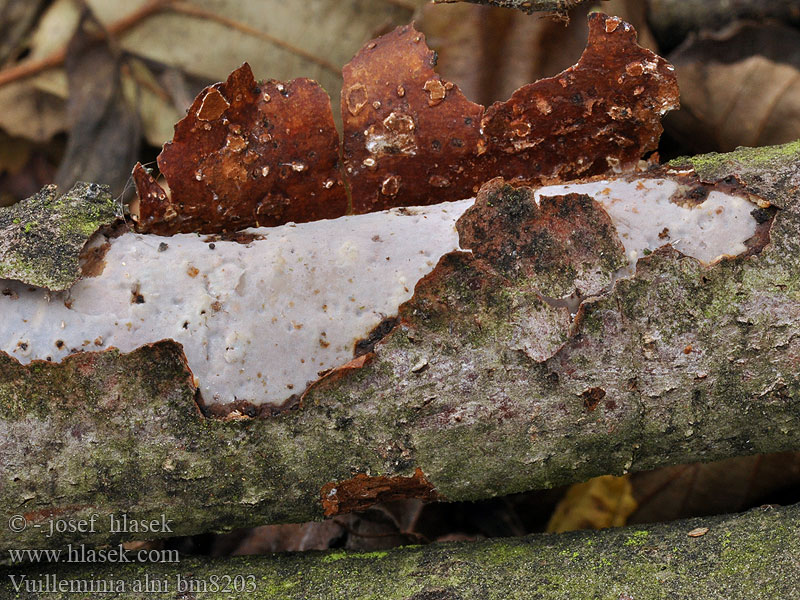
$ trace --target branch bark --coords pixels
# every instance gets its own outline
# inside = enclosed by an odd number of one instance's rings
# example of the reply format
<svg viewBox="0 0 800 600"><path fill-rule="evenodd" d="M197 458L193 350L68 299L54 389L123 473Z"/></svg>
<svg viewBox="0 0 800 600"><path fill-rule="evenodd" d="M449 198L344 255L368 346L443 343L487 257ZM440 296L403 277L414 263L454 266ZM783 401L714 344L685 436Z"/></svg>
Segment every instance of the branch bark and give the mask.
<svg viewBox="0 0 800 600"><path fill-rule="evenodd" d="M88 563L52 565L40 563L0 569L0 591L7 598L57 600L77 597L59 590L57 586L84 585L125 587L123 593L81 593L80 598L172 599L178 597L196 597L211 600L231 598L231 592L218 591L222 585L243 586L249 593L236 595L254 600L269 599L347 598L354 600L379 597L389 600L466 600L492 597L512 599L610 598L726 598L732 600L760 597L793 598L800 583L800 540L796 534L800 521L800 506L783 508L762 507L744 514L695 519L645 527L422 546L414 546L367 554L338 551L221 559L181 558L180 563L110 564ZM135 592L136 581L141 587L149 583L150 591ZM26 580L41 591L25 592Z"/></svg>
<svg viewBox="0 0 800 600"><path fill-rule="evenodd" d="M43 537L51 521L126 513L133 519L173 519L171 530L146 536L179 535L261 524L312 520L399 496L471 500L580 481L596 475L800 448L800 379L798 375L800 320L800 202L800 144L685 159L669 166L677 171L693 168L701 178L726 181L738 176L750 191L778 207L767 246L758 253L707 266L666 247L639 261L635 277L618 281L612 291L584 303L563 347L547 360L535 361L519 348L519 321L530 301L522 283L480 278L469 266L450 260L448 277L427 283L437 296L419 295L401 310L400 324L369 354L325 378L306 392L301 408L269 418L205 418L195 406L193 380L179 345L167 340L122 356L114 351L73 355L62 364L36 362L26 367L0 352L0 506L4 515L24 515L28 526L21 532L0 528L0 548L60 546L75 542L111 543L143 537L127 531L66 531Z"/></svg>
<svg viewBox="0 0 800 600"><path fill-rule="evenodd" d="M670 48L680 43L689 33L694 31L718 29L737 20L772 20L796 24L798 20L797 5L793 0L774 0L770 3L759 0L651 0L648 4L648 21L662 46Z"/></svg>
<svg viewBox="0 0 800 600"><path fill-rule="evenodd" d="M481 4L521 10L529 14L536 12L545 12L565 18L569 10L587 1L585 0L434 0L435 3L451 3L463 1L467 1L476 4Z"/></svg>

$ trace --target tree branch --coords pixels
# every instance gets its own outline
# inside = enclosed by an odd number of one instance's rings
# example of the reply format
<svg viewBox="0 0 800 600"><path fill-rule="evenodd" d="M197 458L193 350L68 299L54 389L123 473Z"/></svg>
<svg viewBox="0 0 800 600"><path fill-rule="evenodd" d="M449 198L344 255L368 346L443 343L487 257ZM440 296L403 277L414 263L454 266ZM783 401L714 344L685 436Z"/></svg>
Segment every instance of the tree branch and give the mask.
<svg viewBox="0 0 800 600"><path fill-rule="evenodd" d="M566 17L567 12L571 9L587 1L588 0L466 0L466 1L477 4L481 4L521 10L529 14L536 12L543 12L562 17ZM453 3L465 0L438 0L434 0L435 3Z"/></svg>
<svg viewBox="0 0 800 600"><path fill-rule="evenodd" d="M723 598L734 600L760 597L793 598L800 583L800 540L796 533L800 524L800 506L783 508L764 507L743 514L694 519L644 527L421 546L413 546L382 552L360 553L332 551L221 559L181 558L179 563L111 564L37 564L0 569L0 589L7 598L61 600L77 596L59 590L58 586L110 586L125 593L81 593L81 599L118 597L153 600L194 597L212 600L231 598L235 585L247 591L236 596L254 600L271 599L346 598L352 600L372 598L427 600L467 600L491 597L512 599L613 598ZM25 584L40 586L41 591L25 592ZM137 583L143 587L149 581L149 592L135 592ZM231 591L218 590L226 584Z"/></svg>
<svg viewBox="0 0 800 600"><path fill-rule="evenodd" d="M768 243L762 250L708 267L667 247L639 260L635 277L618 280L612 290L584 302L563 346L546 359L534 360L519 347L537 336L520 325L535 299L524 280L482 275L462 254L445 260L417 288L415 298L401 308L400 324L366 355L318 382L306 392L300 407L269 418L249 418L235 411L224 420L202 416L194 401L195 389L180 346L168 340L122 356L116 351L72 355L61 364L38 362L25 366L0 352L0 507L5 515L22 514L29 524L23 533L0 527L0 548L59 546L72 542L114 543L143 536L103 530L42 536L52 517L74 519L125 512L134 519L172 518L171 530L146 536L179 535L269 523L299 522L341 513L397 496L471 500L580 481L596 475L800 448L800 381L797 368L800 325L800 205L798 199L800 143L688 159L668 165L675 171L695 169L702 177L734 185L734 173L777 208Z"/></svg>

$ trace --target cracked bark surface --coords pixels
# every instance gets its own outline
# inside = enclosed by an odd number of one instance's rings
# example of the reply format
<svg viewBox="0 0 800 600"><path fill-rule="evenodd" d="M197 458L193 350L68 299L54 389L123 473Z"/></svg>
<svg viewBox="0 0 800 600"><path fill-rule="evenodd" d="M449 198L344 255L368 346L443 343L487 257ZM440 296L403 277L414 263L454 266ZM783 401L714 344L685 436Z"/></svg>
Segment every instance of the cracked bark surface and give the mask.
<svg viewBox="0 0 800 600"><path fill-rule="evenodd" d="M585 2L587 0L433 0L438 3L451 3L465 1L477 4L481 4L506 8L518 9L530 14L537 12L542 12L565 18L568 11L573 8Z"/></svg>
<svg viewBox="0 0 800 600"><path fill-rule="evenodd" d="M252 582L246 598L267 599L347 598L355 600L380 597L389 600L462 600L492 598L524 599L603 598L613 599L638 598L658 599L677 598L795 598L800 575L797 565L800 547L796 532L800 522L800 506L780 508L764 507L742 514L695 519L648 526L457 543L446 543L367 553L336 551L218 559L183 558L179 564L115 565L77 564L58 570L41 564L0 569L0 589L4 596L22 600L75 598L74 594L54 592L25 592L25 578L36 584L55 586L84 581L126 586L124 593L81 594L82 598L170 599L184 597L218 600L232 597L229 592L177 593L180 575L185 586L218 581ZM136 580L143 584L146 578L161 585L164 592L137 593L133 591ZM13 582L23 587L15 593Z"/></svg>
<svg viewBox="0 0 800 600"><path fill-rule="evenodd" d="M356 498L366 489L377 499L397 491L447 500L472 500L579 481L596 475L800 448L800 381L798 377L800 317L800 205L797 194L800 144L687 159L670 166L686 169L693 164L700 178L711 182L741 173L742 182L778 207L769 243L759 254L722 261L710 268L667 247L639 260L635 277L618 281L612 291L583 304L562 347L545 360L535 360L518 347L526 332L515 325L531 306L529 280L495 273L475 279L475 262L443 258L448 276L424 279L417 289L439 289L434 297L420 293L402 308L400 324L367 354L308 389L300 408L271 418L219 420L202 416L194 402L195 389L179 344L166 340L122 356L114 351L74 355L61 364L35 363L25 366L0 353L0 505L5 515L24 514L30 526L21 534L0 528L0 548L61 547L70 542L115 543L132 537L106 531L43 536L42 529L53 515L64 519L125 512L134 519L174 518L173 535L321 518L324 498L340 512L350 506L340 487Z"/></svg>

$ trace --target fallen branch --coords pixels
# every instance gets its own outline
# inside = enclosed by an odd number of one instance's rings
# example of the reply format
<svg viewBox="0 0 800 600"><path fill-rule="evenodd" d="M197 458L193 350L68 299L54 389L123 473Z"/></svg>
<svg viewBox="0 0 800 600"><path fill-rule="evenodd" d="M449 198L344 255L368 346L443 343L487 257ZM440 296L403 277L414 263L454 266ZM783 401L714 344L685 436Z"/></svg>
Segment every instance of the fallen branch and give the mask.
<svg viewBox="0 0 800 600"><path fill-rule="evenodd" d="M477 4L481 4L506 8L518 9L530 14L537 12L548 13L555 16L565 18L568 11L573 8L585 2L587 0L434 0L435 3L453 3L462 1L466 1Z"/></svg>
<svg viewBox="0 0 800 600"><path fill-rule="evenodd" d="M72 355L61 364L41 362L24 365L0 352L0 505L4 514L24 516L24 531L1 530L0 548L59 546L78 541L113 543L143 536L132 531L66 531L43 537L52 519L70 520L126 513L134 520L171 518L169 531L150 532L148 538L261 524L308 520L354 510L395 496L471 500L578 481L596 475L800 448L800 382L798 374L800 211L797 196L800 144L701 157L668 165L674 172L695 169L700 178L736 187L735 172L768 209L760 217L770 224L769 243L709 267L666 246L639 260L635 276L619 279L614 287L584 300L575 319L566 321L563 343L552 345L533 328L542 303L536 287L562 285L536 273L538 255L526 256L522 246L507 248L517 263L478 245L472 253L451 253L418 285L413 299L400 308L399 324L363 356L324 378L304 393L302 405L271 418L248 418L246 407L228 412L225 421L203 416L195 404L195 385L179 344L167 340L123 355L113 351ZM526 192L501 190L480 205L487 214L460 225L460 232L497 217L506 193L524 201ZM517 239L515 231L497 225L497 243ZM562 273L570 264L553 263L548 273ZM575 194L577 206L592 206Z"/></svg>
<svg viewBox="0 0 800 600"><path fill-rule="evenodd" d="M431 600L502 598L512 599L615 598L723 598L734 600L762 597L793 598L800 583L800 540L796 534L800 521L800 506L783 508L762 507L744 514L695 519L642 527L519 538L406 547L383 552L357 553L338 551L219 559L181 558L179 563L111 564L37 564L0 569L0 589L6 598L58 600L77 597L67 591L81 592L81 599L118 597L155 600L180 597L195 597L210 600L244 597L254 600L271 599L345 598L355 600L371 598ZM152 561L169 557L154 551Z"/></svg>

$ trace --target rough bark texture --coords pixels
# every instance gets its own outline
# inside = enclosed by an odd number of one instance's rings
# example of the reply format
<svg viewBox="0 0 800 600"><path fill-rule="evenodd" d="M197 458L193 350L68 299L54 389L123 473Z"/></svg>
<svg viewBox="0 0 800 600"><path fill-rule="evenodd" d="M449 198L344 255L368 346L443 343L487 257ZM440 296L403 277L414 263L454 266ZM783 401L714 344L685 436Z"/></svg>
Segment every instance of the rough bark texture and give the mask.
<svg viewBox="0 0 800 600"><path fill-rule="evenodd" d="M694 519L644 527L473 542L414 546L366 554L338 551L210 560L184 557L179 564L91 564L53 565L39 564L0 569L0 591L5 598L58 600L79 597L65 593L15 593L12 581L21 582L23 576L44 586L88 584L124 585L126 593L80 594L80 598L174 599L221 600L235 597L256 600L328 598L355 600L380 597L387 600L554 599L600 598L606 600L641 599L705 599L795 598L800 580L800 540L796 534L800 521L800 506L783 508L764 507L739 515ZM246 594L217 591L225 584L249 586ZM152 585L150 593L132 591L136 581ZM207 593L198 592L205 582ZM178 594L182 580L184 593Z"/></svg>
<svg viewBox="0 0 800 600"><path fill-rule="evenodd" d="M709 268L666 247L641 260L634 278L618 281L611 292L584 303L564 344L545 360L533 360L525 351L525 318L536 296L525 273L488 273L484 260L466 261L450 255L418 286L415 298L401 308L400 324L367 354L308 389L300 408L271 418L217 420L201 416L193 400L195 391L180 346L168 340L123 356L115 352L75 355L58 365L39 362L25 367L0 352L0 506L4 515L24 514L29 524L23 533L0 527L0 548L62 546L70 541L115 542L143 537L99 529L93 534L70 532L44 538L51 516L66 519L125 512L133 519L170 518L174 535L268 523L312 520L333 513L357 504L362 491L378 500L398 493L451 500L471 500L580 481L596 475L800 448L800 326L800 205L796 194L800 144L696 158L672 166L694 164L703 178L714 180L733 171L780 207L771 229L771 241L759 254L728 260Z"/></svg>
<svg viewBox="0 0 800 600"><path fill-rule="evenodd" d="M434 2L441 3L452 3L462 1L467 1L476 4L481 4L501 7L518 9L530 14L537 12L544 12L566 18L566 13L571 9L587 1L585 0L434 0Z"/></svg>
<svg viewBox="0 0 800 600"><path fill-rule="evenodd" d="M117 208L106 187L97 184L77 183L66 193L59 195L55 185L48 185L35 195L0 212L0 279L13 279L34 286L44 287L52 291L66 290L79 279L81 273L79 257L89 237L101 227L113 223L117 217Z"/></svg>

